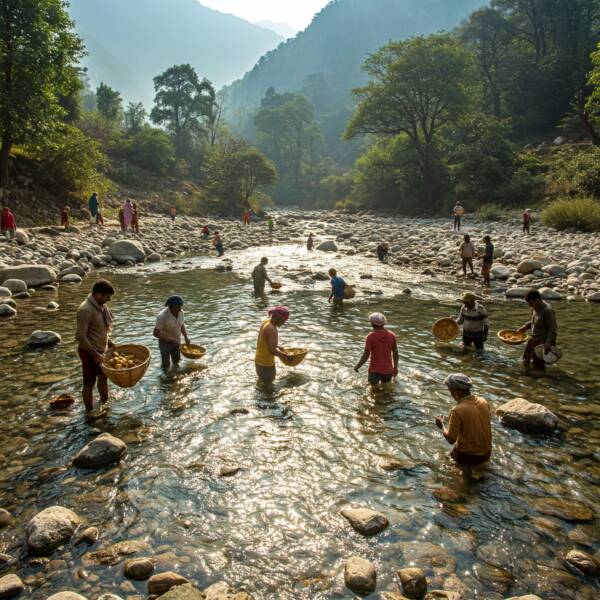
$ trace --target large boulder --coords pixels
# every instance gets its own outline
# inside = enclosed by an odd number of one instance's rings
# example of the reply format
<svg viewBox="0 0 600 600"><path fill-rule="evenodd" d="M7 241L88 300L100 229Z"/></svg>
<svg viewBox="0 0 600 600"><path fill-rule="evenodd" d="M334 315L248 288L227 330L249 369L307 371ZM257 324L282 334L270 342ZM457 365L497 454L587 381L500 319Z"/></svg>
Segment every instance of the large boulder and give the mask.
<svg viewBox="0 0 600 600"><path fill-rule="evenodd" d="M502 424L526 433L549 433L555 430L558 424L558 417L543 405L530 402L522 398L516 398L497 408L496 414L501 417Z"/></svg>
<svg viewBox="0 0 600 600"><path fill-rule="evenodd" d="M117 462L126 453L127 447L124 442L108 433L103 433L90 442L79 451L72 461L75 466L81 468L96 468L105 466Z"/></svg>
<svg viewBox="0 0 600 600"><path fill-rule="evenodd" d="M8 288L12 294L27 291L27 284L23 280L19 279L8 279L3 282L3 287Z"/></svg>
<svg viewBox="0 0 600 600"><path fill-rule="evenodd" d="M359 533L366 536L371 536L376 534L388 527L389 523L388 519L383 514L367 508L357 508L355 509L349 508L341 511L341 515L348 520L352 527Z"/></svg>
<svg viewBox="0 0 600 600"><path fill-rule="evenodd" d="M131 261L136 263L145 261L146 255L143 246L140 241L132 240L118 240L111 244L108 252L112 259L121 264Z"/></svg>
<svg viewBox="0 0 600 600"><path fill-rule="evenodd" d="M513 287L505 291L505 296L508 298L515 298L524 299L527 294L530 288L520 287Z"/></svg>
<svg viewBox="0 0 600 600"><path fill-rule="evenodd" d="M361 594L369 594L376 590L376 572L375 568L371 562L365 559L357 557L352 557L346 562L344 575L346 586L354 592Z"/></svg>
<svg viewBox="0 0 600 600"><path fill-rule="evenodd" d="M0 600L7 600L16 597L24 591L25 587L20 578L14 574L11 574L0 577Z"/></svg>
<svg viewBox="0 0 600 600"><path fill-rule="evenodd" d="M55 270L45 265L36 265L27 264L7 267L0 269L0 284L3 284L6 280L15 279L21 280L25 283L27 287L37 287L52 283L57 279L57 274Z"/></svg>
<svg viewBox="0 0 600 600"><path fill-rule="evenodd" d="M535 271L542 271L543 265L541 261L534 259L527 259L520 262L517 267L517 271L522 274L525 275L532 273Z"/></svg>
<svg viewBox="0 0 600 600"><path fill-rule="evenodd" d="M317 246L317 250L327 252L336 252L338 248L334 241L329 240L331 241L325 241L320 244Z"/></svg>
<svg viewBox="0 0 600 600"><path fill-rule="evenodd" d="M42 511L33 517L26 526L28 548L34 554L43 555L48 554L71 538L75 530L81 521L77 514L66 508L58 506L52 506Z"/></svg>
<svg viewBox="0 0 600 600"><path fill-rule="evenodd" d="M53 345L61 342L61 337L58 333L51 331L34 331L30 336L28 340L27 344L34 347L40 346L44 346Z"/></svg>
<svg viewBox="0 0 600 600"><path fill-rule="evenodd" d="M500 280L507 280L511 273L511 271L506 265L497 264L492 267L491 272L495 279Z"/></svg>

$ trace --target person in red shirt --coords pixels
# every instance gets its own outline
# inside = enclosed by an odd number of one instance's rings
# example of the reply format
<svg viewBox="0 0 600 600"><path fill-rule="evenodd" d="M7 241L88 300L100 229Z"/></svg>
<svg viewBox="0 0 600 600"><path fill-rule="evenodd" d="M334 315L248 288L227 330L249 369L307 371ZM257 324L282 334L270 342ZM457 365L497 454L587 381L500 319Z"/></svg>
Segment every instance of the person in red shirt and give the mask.
<svg viewBox="0 0 600 600"><path fill-rule="evenodd" d="M65 230L68 230L69 225L69 221L70 207L66 206L65 206L62 211L61 216L61 226L64 226Z"/></svg>
<svg viewBox="0 0 600 600"><path fill-rule="evenodd" d="M384 315L380 313L373 313L369 318L373 331L366 338L364 353L354 369L357 373L370 357L368 381L371 386L372 391L377 391L380 384L389 384L398 374L398 367L399 357L396 336L385 328L386 323L386 319Z"/></svg>
<svg viewBox="0 0 600 600"><path fill-rule="evenodd" d="M2 235L9 239L14 239L16 235L16 221L13 213L10 208L4 206L0 220L0 231Z"/></svg>
<svg viewBox="0 0 600 600"><path fill-rule="evenodd" d="M527 208L523 214L523 232L528 234L530 233L531 217L531 210Z"/></svg>

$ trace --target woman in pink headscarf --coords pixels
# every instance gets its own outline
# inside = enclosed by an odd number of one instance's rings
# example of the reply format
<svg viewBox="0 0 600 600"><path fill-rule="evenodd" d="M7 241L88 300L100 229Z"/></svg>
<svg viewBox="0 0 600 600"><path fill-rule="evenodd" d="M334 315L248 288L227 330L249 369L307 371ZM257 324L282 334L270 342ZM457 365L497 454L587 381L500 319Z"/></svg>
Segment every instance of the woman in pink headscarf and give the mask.
<svg viewBox="0 0 600 600"><path fill-rule="evenodd" d="M124 230L127 231L131 225L134 217L134 208L132 204L130 199L127 199L124 204L123 208Z"/></svg>
<svg viewBox="0 0 600 600"><path fill-rule="evenodd" d="M278 343L278 327L282 326L289 318L290 314L288 308L284 306L278 306L267 311L270 318L262 323L258 336L255 359L256 371L260 380L266 383L272 383L276 376L275 356L285 363L289 362L289 358L282 350Z"/></svg>

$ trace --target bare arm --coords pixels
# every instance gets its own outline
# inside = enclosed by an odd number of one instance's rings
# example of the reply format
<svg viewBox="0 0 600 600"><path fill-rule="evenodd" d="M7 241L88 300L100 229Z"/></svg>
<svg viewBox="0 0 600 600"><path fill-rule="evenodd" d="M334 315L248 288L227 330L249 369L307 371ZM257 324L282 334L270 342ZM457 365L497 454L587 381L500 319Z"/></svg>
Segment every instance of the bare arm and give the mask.
<svg viewBox="0 0 600 600"><path fill-rule="evenodd" d="M270 353L285 362L288 362L289 360L288 356L279 350L278 341L278 333L276 328L273 326L268 328L268 329L265 333L267 341L267 345Z"/></svg>
<svg viewBox="0 0 600 600"><path fill-rule="evenodd" d="M186 342L186 344L190 344L190 339L187 333L187 331L185 327L186 326L182 324L181 330L183 335Z"/></svg>
<svg viewBox="0 0 600 600"><path fill-rule="evenodd" d="M397 345L397 341L395 341L394 344L392 351L394 367L394 371L393 373L396 378L398 374L399 354Z"/></svg>
<svg viewBox="0 0 600 600"><path fill-rule="evenodd" d="M358 372L362 366L366 363L370 356L370 350L367 348L365 348L364 352L361 358L354 368L355 371Z"/></svg>

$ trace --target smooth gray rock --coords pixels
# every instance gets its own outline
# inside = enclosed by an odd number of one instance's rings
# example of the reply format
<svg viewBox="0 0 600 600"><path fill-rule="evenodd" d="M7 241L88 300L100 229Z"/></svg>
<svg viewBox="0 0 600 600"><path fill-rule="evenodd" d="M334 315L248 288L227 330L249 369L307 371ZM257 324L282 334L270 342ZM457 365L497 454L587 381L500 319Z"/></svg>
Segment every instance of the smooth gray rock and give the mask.
<svg viewBox="0 0 600 600"><path fill-rule="evenodd" d="M19 279L8 279L3 282L3 287L8 289L12 294L27 291L27 284L23 280Z"/></svg>
<svg viewBox="0 0 600 600"><path fill-rule="evenodd" d="M64 283L78 284L82 282L83 281L81 276L80 276L76 274L72 273L64 276L61 276L60 281Z"/></svg>
<svg viewBox="0 0 600 600"><path fill-rule="evenodd" d="M517 267L517 271L522 274L525 275L532 273L535 271L542 271L543 265L541 261L533 259L527 259L520 262Z"/></svg>
<svg viewBox="0 0 600 600"><path fill-rule="evenodd" d="M317 246L317 250L327 252L335 252L339 249L338 248L334 241L329 240L331 241L325 241L320 244Z"/></svg>
<svg viewBox="0 0 600 600"><path fill-rule="evenodd" d="M59 592L48 597L47 600L87 600L87 598L75 592L69 591L62 591L64 592Z"/></svg>
<svg viewBox="0 0 600 600"><path fill-rule="evenodd" d="M0 299L6 298L5 299L12 297L12 293L10 289L4 286L0 286Z"/></svg>
<svg viewBox="0 0 600 600"><path fill-rule="evenodd" d="M134 240L119 240L112 243L109 248L109 255L117 262L121 264L125 264L129 261L138 262L142 262L145 260L146 256L141 242Z"/></svg>
<svg viewBox="0 0 600 600"><path fill-rule="evenodd" d="M0 284L9 279L18 279L24 281L28 288L33 287L39 287L44 285L53 283L57 277L56 271L50 267L45 265L40 265L24 264L20 265L7 267L0 269Z"/></svg>
<svg viewBox="0 0 600 600"><path fill-rule="evenodd" d="M58 333L50 331L34 331L30 336L27 343L31 346L44 346L53 345L61 342L61 337Z"/></svg>
<svg viewBox="0 0 600 600"><path fill-rule="evenodd" d="M48 554L71 538L75 530L81 521L77 514L66 508L58 506L52 506L42 511L33 517L26 526L28 548L34 554Z"/></svg>
<svg viewBox="0 0 600 600"><path fill-rule="evenodd" d="M530 402L522 398L516 398L497 408L496 413L500 417L503 424L507 426L518 430L522 432L537 433L550 433L555 430L558 424L558 417L543 405Z"/></svg>
<svg viewBox="0 0 600 600"><path fill-rule="evenodd" d="M367 508L349 508L341 511L340 514L347 519L353 528L359 533L366 536L372 536L382 531L389 526L389 521L383 514Z"/></svg>
<svg viewBox="0 0 600 600"><path fill-rule="evenodd" d="M108 433L103 433L90 442L79 451L72 461L75 466L81 468L99 468L119 461L126 452L127 448L126 443Z"/></svg>
<svg viewBox="0 0 600 600"><path fill-rule="evenodd" d="M5 317L7 318L16 316L17 312L17 310L8 304L0 304L0 317Z"/></svg>

